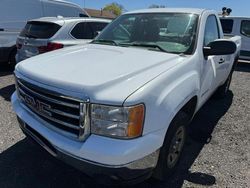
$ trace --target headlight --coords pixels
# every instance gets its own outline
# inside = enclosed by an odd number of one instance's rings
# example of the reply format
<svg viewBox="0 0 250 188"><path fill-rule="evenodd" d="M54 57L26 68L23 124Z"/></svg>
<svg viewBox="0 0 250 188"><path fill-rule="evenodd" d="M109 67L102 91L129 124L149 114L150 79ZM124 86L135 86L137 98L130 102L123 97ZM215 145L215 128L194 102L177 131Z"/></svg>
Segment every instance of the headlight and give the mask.
<svg viewBox="0 0 250 188"><path fill-rule="evenodd" d="M138 105L129 107L118 107L102 105L92 104L91 107L91 133L99 135L124 139L134 138L138 137L142 135L143 127L144 120L145 108L143 104Z"/></svg>

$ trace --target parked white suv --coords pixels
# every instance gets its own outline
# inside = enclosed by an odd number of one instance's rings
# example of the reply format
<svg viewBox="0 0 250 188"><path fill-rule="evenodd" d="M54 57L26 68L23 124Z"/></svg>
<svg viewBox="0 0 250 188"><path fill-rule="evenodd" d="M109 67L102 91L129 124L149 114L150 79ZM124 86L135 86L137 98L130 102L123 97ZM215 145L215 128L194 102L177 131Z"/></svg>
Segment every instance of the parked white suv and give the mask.
<svg viewBox="0 0 250 188"><path fill-rule="evenodd" d="M223 30L225 36L231 37L235 35L240 36L241 36L242 40L242 45L239 58L243 60L250 60L250 17L239 17L227 16L225 17L221 17L220 19Z"/></svg>
<svg viewBox="0 0 250 188"><path fill-rule="evenodd" d="M152 175L164 181L176 168L182 152L187 134L187 127L196 113L209 98L216 92L218 96L225 97L228 91L241 43L240 37L236 36L229 39L224 38L217 12L203 9L169 9L149 9L126 13L115 20L90 44L70 47L34 57L19 63L15 68L16 84L17 91L12 95L12 104L24 133L35 140L52 155L60 159L98 179L129 181L144 180Z"/></svg>
<svg viewBox="0 0 250 188"><path fill-rule="evenodd" d="M16 47L16 41L17 37L27 22L29 20L38 18L43 17L55 16L74 17L90 17L82 8L77 5L70 2L65 1L61 0L1 0L0 3L0 63L8 63L13 64L15 63Z"/></svg>
<svg viewBox="0 0 250 188"><path fill-rule="evenodd" d="M52 17L46 17L42 18L29 21L17 39L16 45L17 47L16 63L39 54L59 49L65 47L80 44L85 44L92 41L92 39L96 37L111 21L110 20L90 18L74 18Z"/></svg>

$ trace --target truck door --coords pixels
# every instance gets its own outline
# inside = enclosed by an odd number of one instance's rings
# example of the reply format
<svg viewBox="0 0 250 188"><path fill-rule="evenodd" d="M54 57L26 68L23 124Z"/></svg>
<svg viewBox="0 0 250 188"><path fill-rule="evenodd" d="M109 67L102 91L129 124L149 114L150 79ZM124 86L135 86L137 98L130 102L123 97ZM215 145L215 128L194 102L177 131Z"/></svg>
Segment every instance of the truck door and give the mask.
<svg viewBox="0 0 250 188"><path fill-rule="evenodd" d="M210 56L206 58L204 57L203 63L201 71L201 97L202 101L206 101L206 100L218 86L220 82L221 76L221 65L223 60L223 56ZM210 42L214 41L220 38L220 35L218 27L218 23L215 15L209 15L206 21L204 37L204 42L203 46L207 46Z"/></svg>

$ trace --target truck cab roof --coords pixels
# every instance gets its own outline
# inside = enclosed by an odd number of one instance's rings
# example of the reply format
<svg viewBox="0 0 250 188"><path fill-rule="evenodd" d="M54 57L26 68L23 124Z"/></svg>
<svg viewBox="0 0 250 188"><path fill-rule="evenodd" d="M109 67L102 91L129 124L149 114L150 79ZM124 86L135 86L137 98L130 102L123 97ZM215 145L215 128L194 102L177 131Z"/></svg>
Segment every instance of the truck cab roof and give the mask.
<svg viewBox="0 0 250 188"><path fill-rule="evenodd" d="M152 8L148 9L143 9L141 10L131 11L124 14L129 14L146 13L162 13L160 12L165 13L188 13L199 14L199 15L203 13L205 11L210 11L205 9L191 8Z"/></svg>

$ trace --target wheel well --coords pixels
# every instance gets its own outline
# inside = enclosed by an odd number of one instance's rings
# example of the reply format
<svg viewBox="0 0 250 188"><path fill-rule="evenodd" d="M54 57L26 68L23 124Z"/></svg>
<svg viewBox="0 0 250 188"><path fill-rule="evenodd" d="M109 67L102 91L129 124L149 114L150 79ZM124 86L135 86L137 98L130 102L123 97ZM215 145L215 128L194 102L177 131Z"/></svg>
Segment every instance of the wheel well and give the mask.
<svg viewBox="0 0 250 188"><path fill-rule="evenodd" d="M177 118L184 117L186 118L182 120L188 123L192 120L197 104L198 99L197 96L194 96L187 102L175 116L172 120L172 121L169 126L166 133L165 134L164 141L160 151L161 151L160 154L158 161L158 163L156 167L153 172L153 176L154 178L162 180L164 177L163 171L161 171L162 166L162 162L160 163L159 164L159 160L162 161L162 148L164 152L164 147L166 142L166 138L167 138L169 133L171 130L171 126L173 126L176 124L172 124L176 119ZM185 116L187 115L188 117Z"/></svg>
<svg viewBox="0 0 250 188"><path fill-rule="evenodd" d="M189 100L181 109L180 111L184 112L188 115L189 119L190 122L191 120L192 119L195 112L195 111L197 104L197 96L195 96Z"/></svg>

